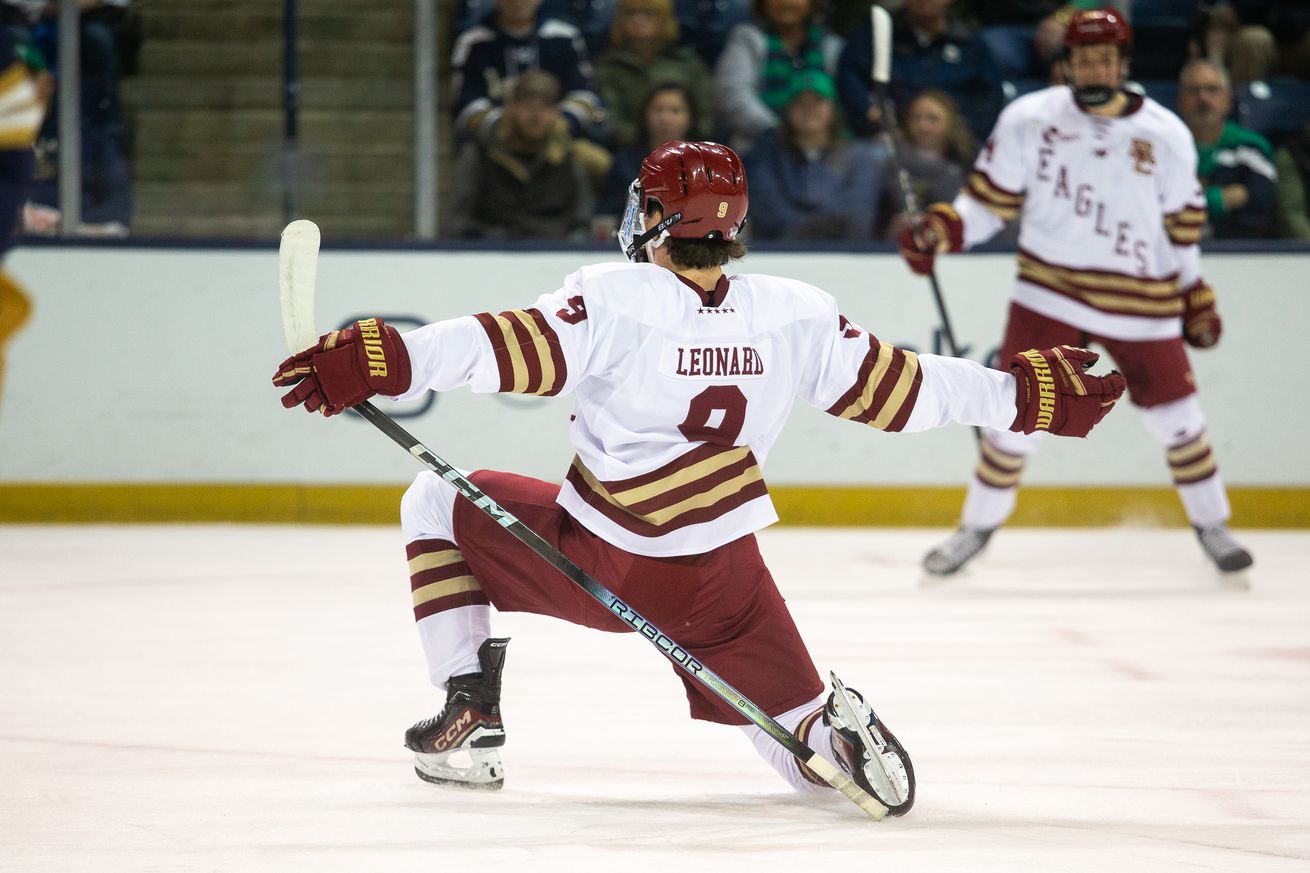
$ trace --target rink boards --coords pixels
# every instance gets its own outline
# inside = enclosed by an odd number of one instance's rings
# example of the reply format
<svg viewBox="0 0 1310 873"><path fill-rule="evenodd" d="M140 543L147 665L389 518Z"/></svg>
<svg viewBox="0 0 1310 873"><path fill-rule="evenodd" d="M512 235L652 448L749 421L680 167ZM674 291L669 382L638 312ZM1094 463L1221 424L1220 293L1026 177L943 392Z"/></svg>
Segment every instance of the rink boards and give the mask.
<svg viewBox="0 0 1310 873"><path fill-rule="evenodd" d="M276 298L276 251L86 247L17 249L6 264L36 300L33 320L8 348L5 392L0 405L0 521L123 520L392 521L397 495L420 467L361 420L342 417L329 421L283 412L268 378L285 354ZM1302 381L1308 254L1207 254L1203 266L1219 297L1225 333L1220 348L1192 356L1220 467L1232 488L1236 524L1250 526L1310 526L1310 411ZM801 403L764 467L784 521L818 524L950 524L975 462L973 435L963 427L916 435L889 435L836 420ZM604 254L419 251L328 251L320 261L318 323L322 331L366 315L380 315L403 330L431 320L527 305L580 265L607 259ZM1050 440L1030 465L1016 522L1057 524L1179 523L1161 451L1145 434L1136 411L1124 404L1088 441ZM462 468L501 468L558 481L571 458L566 429L572 401L452 392L413 404L383 404L432 448ZM885 340L926 353L942 350L928 283L910 274L894 254L753 254L735 271L772 273L805 280L834 294L846 316ZM947 257L938 272L964 355L985 362L999 343L1014 266L1011 254Z"/></svg>

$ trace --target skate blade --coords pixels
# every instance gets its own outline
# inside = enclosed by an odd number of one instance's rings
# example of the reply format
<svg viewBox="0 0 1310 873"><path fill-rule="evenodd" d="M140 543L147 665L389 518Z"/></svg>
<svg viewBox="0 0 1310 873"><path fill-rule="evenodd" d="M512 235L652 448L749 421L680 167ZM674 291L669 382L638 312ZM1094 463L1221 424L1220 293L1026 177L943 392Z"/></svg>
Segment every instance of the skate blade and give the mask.
<svg viewBox="0 0 1310 873"><path fill-rule="evenodd" d="M922 589L944 588L955 587L959 585L967 575L967 570L963 568L948 574L936 574L921 567L918 583L918 587Z"/></svg>
<svg viewBox="0 0 1310 873"><path fill-rule="evenodd" d="M419 778L428 783L470 790L498 790L503 787L504 779L503 767L497 748L483 749L462 749L454 752L437 754L415 753L414 769Z"/></svg>
<svg viewBox="0 0 1310 873"><path fill-rule="evenodd" d="M1239 569L1241 570L1219 572L1219 586L1222 590L1245 591L1250 591L1252 587L1248 569Z"/></svg>
<svg viewBox="0 0 1310 873"><path fill-rule="evenodd" d="M869 760L875 764L871 780L877 799L890 809L904 804L908 797L908 791L902 791L894 785L882 755L888 746L881 736L875 737L854 707L847 690L835 674L830 672L830 678L835 692L834 703L843 720L854 727L868 753Z"/></svg>

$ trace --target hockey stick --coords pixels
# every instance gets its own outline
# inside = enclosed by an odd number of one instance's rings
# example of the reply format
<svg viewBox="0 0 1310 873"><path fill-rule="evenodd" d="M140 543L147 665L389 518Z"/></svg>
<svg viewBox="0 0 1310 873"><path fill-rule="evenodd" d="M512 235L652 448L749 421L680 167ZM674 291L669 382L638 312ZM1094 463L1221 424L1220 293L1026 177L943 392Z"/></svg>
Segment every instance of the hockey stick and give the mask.
<svg viewBox="0 0 1310 873"><path fill-rule="evenodd" d="M657 648L666 657L761 729L837 791L841 792L876 821L887 815L887 807L827 761L625 602L584 571L460 473L366 400L351 408L454 487L463 496ZM283 231L279 253L280 296L284 331L292 355L315 344L317 340L314 324L314 281L319 243L318 229L312 222L301 220L293 222Z"/></svg>
<svg viewBox="0 0 1310 873"><path fill-rule="evenodd" d="M891 68L891 38L892 24L890 15L886 9L876 4L871 7L872 49L871 77L874 84L881 117L883 139L896 172L897 181L904 209L917 231L921 221L921 213L907 171L900 158L896 140L896 115L894 105L887 94ZM951 356L961 357L934 267L927 273L944 337ZM974 426L975 439L982 441L981 428Z"/></svg>

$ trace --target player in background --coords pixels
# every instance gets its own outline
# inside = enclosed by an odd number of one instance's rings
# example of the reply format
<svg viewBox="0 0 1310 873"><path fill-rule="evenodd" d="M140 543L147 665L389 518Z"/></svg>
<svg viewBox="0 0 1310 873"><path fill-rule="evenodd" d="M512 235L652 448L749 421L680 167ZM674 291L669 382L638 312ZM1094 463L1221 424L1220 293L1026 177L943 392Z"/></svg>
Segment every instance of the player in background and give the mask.
<svg viewBox="0 0 1310 873"><path fill-rule="evenodd" d="M4 257L12 246L22 207L27 198L32 181L34 166L33 142L44 118L45 102L34 80L31 67L21 58L8 27L0 26L0 260ZM31 302L23 287L0 265L0 392L3 388L5 365L5 347L12 336L22 328L30 316Z"/></svg>
<svg viewBox="0 0 1310 873"><path fill-rule="evenodd" d="M961 359L916 354L891 347L841 316L831 295L802 282L764 275L725 275L722 266L746 253L737 237L749 207L745 174L737 154L722 145L673 141L654 149L641 164L618 235L631 263L585 266L527 308L440 321L401 335L375 318L336 332L281 364L273 384L290 388L282 404L331 415L377 394L408 400L431 389L575 396L570 438L576 452L562 485L486 470L471 477L486 493L659 627L805 742L832 759L870 792L867 751L836 710L758 550L754 532L778 520L760 470L797 396L835 416L888 431L918 431L954 422L1084 436L1125 390L1122 376L1093 377L1083 372L1097 356L1069 347L1017 353L1004 373ZM432 472L422 472L400 505L417 624L432 683L447 694L442 712L409 728L405 740L423 780L493 788L502 785L500 687L506 640L491 637L491 609L532 612L615 633L631 629L558 573ZM691 679L683 677L693 718L741 726L772 766L796 789L812 793L828 789L777 743ZM892 765L903 788L912 785L912 770L902 750ZM869 706L860 703L860 717L880 725ZM455 753L473 757L471 766L458 767Z"/></svg>
<svg viewBox="0 0 1310 873"><path fill-rule="evenodd" d="M1151 99L1123 90L1132 46L1132 32L1119 11L1100 9L1076 13L1066 31L1065 84L1026 95L1007 105L979 156L966 186L953 202L930 205L918 230L906 229L899 238L901 252L914 272L929 274L936 252L956 252L989 239L1009 220L1021 215L1018 268L1000 360L1005 361L1019 349L1063 344L1102 344L1127 379L1129 398L1140 408L1147 430L1164 449L1178 493L1205 552L1222 572L1250 567L1253 558L1228 533L1229 503L1212 451L1184 342L1200 349L1216 345L1222 332L1213 291L1201 277L1198 242L1205 220L1205 200L1196 175L1197 158L1190 133L1178 117ZM958 531L924 558L924 569L935 575L953 574L981 550L1014 509L1017 487L1027 459L1038 448L1038 436L990 428L981 441L980 461L969 487Z"/></svg>

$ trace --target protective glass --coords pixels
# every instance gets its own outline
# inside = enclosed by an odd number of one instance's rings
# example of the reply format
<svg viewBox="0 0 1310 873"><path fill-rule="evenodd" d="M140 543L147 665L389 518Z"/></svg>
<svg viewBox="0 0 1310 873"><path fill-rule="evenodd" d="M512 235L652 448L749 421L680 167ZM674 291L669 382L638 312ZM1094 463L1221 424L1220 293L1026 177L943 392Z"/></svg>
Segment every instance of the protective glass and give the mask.
<svg viewBox="0 0 1310 873"><path fill-rule="evenodd" d="M643 193L638 179L634 179L630 185L627 205L622 220L616 233L621 249L630 262L646 262L644 246L639 247L637 241L645 232L644 215L642 207Z"/></svg>

